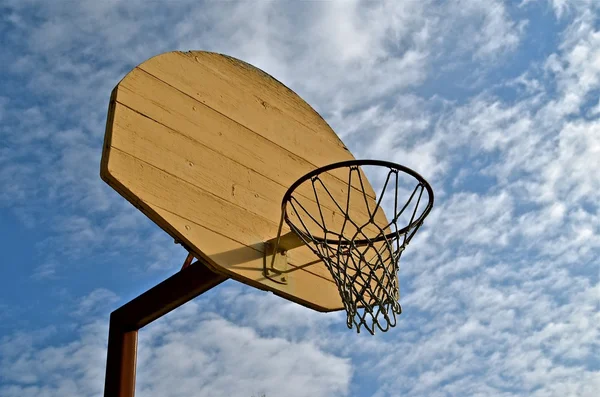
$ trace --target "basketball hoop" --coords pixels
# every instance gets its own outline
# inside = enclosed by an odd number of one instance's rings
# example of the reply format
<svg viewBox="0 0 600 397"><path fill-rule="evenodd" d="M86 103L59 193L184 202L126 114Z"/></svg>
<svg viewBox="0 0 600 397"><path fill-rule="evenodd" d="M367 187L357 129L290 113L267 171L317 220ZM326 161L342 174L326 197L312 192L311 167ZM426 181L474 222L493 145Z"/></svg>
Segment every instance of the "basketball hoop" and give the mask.
<svg viewBox="0 0 600 397"><path fill-rule="evenodd" d="M434 198L432 188L424 178L409 168L390 162L375 160L353 160L333 164L316 169L297 180L285 193L282 203L282 214L275 246L276 253L280 244L281 230L284 221L297 236L324 262L336 284L347 315L347 326L352 329L355 324L358 333L363 326L373 335L376 327L384 332L396 325L396 316L402 312L399 302L398 265L402 253L432 209ZM388 172L379 195L375 198L366 191L361 167L374 166L380 171ZM333 171L338 179L345 169L347 181L346 202L341 204L331 192L322 176ZM306 204L306 195L296 194L299 188L306 183L311 185L317 210L310 210ZM409 178L415 182L405 204L399 203L400 190L404 188L400 182L400 176ZM344 217L337 223L337 227L331 227L325 218L323 208L326 204ZM393 216L388 222L383 214L381 206L384 199L390 200L389 206L393 208ZM422 206L424 191L427 196L427 204Z"/></svg>
<svg viewBox="0 0 600 397"><path fill-rule="evenodd" d="M241 60L226 55L203 51L171 52L154 56L131 70L113 90L110 99L100 165L101 178L189 252L181 270L111 313L110 321L104 396L134 397L138 330L229 278L320 312L346 309L349 327L365 328L372 334L376 327L384 331L395 325L399 313L397 272L400 255L431 209L434 197L428 183L416 173L398 164L368 160L357 161L330 126L306 101L269 74ZM373 181L384 189L377 195L370 180L361 172L372 165L376 170ZM345 161L320 168L299 179L284 193L284 188L317 165ZM393 208L394 216L389 222L382 210ZM398 205L398 197L409 197L405 205ZM422 205L425 190L429 198L426 207Z"/></svg>

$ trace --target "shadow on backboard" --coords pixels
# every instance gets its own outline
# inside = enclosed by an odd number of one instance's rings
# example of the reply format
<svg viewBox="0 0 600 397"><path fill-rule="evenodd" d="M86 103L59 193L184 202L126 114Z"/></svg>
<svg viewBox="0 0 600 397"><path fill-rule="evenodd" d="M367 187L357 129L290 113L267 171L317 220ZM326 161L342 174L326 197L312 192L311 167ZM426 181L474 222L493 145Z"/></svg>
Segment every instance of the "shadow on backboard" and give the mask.
<svg viewBox="0 0 600 397"><path fill-rule="evenodd" d="M241 264L256 261L264 261L265 242L260 242L251 245L211 255L210 259L218 263L227 263L228 267L243 270L249 270L263 273L263 267L251 266L241 266ZM291 273L300 270L310 271L310 267L322 262L319 258L315 258L315 260L301 264L290 263L290 268L280 273Z"/></svg>

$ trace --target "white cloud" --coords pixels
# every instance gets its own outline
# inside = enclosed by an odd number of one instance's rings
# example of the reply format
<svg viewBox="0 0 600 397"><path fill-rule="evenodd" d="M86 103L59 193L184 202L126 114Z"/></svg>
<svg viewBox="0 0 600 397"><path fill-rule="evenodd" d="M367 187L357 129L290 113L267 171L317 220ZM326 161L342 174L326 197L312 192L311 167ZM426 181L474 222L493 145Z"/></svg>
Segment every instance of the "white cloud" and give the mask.
<svg viewBox="0 0 600 397"><path fill-rule="evenodd" d="M106 351L103 341L106 337L106 327L102 324L97 322L86 325L81 328L81 336L76 340L67 344L55 346L47 344L46 340L51 335L35 333L20 334L4 339L1 344L0 348L4 353L8 350L12 352L3 356L0 362L0 378L3 382L0 386L0 393L4 396L10 397L15 396L73 396L77 395L88 396L98 395L102 386L103 372L102 365L105 360Z"/></svg>
<svg viewBox="0 0 600 397"><path fill-rule="evenodd" d="M77 308L72 314L78 317L89 317L96 316L99 314L103 314L109 311L113 305L115 305L119 298L113 291L102 288L91 291L92 292L78 301Z"/></svg>
<svg viewBox="0 0 600 397"><path fill-rule="evenodd" d="M138 387L140 395L161 395L165 396L194 395L221 396L225 395L242 397L254 394L301 396L328 396L347 395L352 370L349 361L326 353L310 342L293 342L280 338L260 338L252 328L239 327L222 319L206 319L183 331L177 326L166 328L160 327L164 335L152 334L157 340L141 338L141 349L146 348L146 344L158 343L146 354L144 349L140 355L139 380Z"/></svg>
<svg viewBox="0 0 600 397"><path fill-rule="evenodd" d="M140 331L136 395L187 396L203 395L210 396L234 396L247 397L252 395L327 396L340 396L348 394L353 369L349 359L339 357L324 350L308 339L294 340L286 338L261 336L252 328L237 325L206 309L201 304L190 302ZM97 290L80 300L75 314L87 318L85 325L78 327L75 339L67 343L49 342L49 338L64 327L30 333L19 333L0 341L1 358L0 363L0 393L4 396L96 396L102 393L105 367L108 313L108 306L114 304L116 296L109 290ZM259 304L258 309L243 310L245 316L253 316L263 312L265 303L280 305L281 301L274 301L265 293L252 292L243 294ZM223 288L216 297L233 292L228 288ZM287 324L287 332L294 333L294 324Z"/></svg>

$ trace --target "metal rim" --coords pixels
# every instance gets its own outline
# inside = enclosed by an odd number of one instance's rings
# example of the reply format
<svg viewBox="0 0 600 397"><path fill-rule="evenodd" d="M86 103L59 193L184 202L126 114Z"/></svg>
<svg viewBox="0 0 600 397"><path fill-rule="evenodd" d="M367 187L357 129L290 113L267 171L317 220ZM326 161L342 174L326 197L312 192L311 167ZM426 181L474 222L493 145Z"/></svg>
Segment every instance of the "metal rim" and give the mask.
<svg viewBox="0 0 600 397"><path fill-rule="evenodd" d="M282 199L282 211L283 217L292 230L298 229L290 220L287 213L287 204L295 190L298 186L316 176L334 169L357 166L370 165L384 167L397 170L414 177L428 192L428 202L426 208L420 216L408 225L398 231L389 233L373 239L353 240L354 245L376 242L392 238L406 233L414 227L422 223L433 207L434 197L433 190L428 182L417 172L405 166L395 163L383 160L365 159L359 160L352 160L334 163L318 168L308 173L301 177L289 187ZM328 239L312 236L316 240L323 243L332 244L340 244L340 240L336 239Z"/></svg>

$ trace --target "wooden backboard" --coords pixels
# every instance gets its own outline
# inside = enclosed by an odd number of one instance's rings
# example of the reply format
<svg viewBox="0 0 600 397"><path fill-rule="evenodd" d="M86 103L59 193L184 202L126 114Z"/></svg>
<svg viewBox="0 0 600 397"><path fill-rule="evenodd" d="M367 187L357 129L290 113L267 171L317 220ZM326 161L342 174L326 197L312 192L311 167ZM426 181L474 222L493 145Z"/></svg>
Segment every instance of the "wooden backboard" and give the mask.
<svg viewBox="0 0 600 397"><path fill-rule="evenodd" d="M237 59L215 53L193 51L167 53L151 58L134 69L112 90L101 167L101 178L175 239L183 243L195 256L204 258L215 271L255 287L271 291L285 298L320 311L340 310L343 306L328 269L306 246L288 251L290 270L285 284L272 281L263 274L265 242L276 237L281 211L281 201L286 189L302 176L318 167L354 158L323 118L294 92L263 71ZM328 176L333 191L343 192L346 182L332 174ZM368 192L375 197L369 185Z"/></svg>

